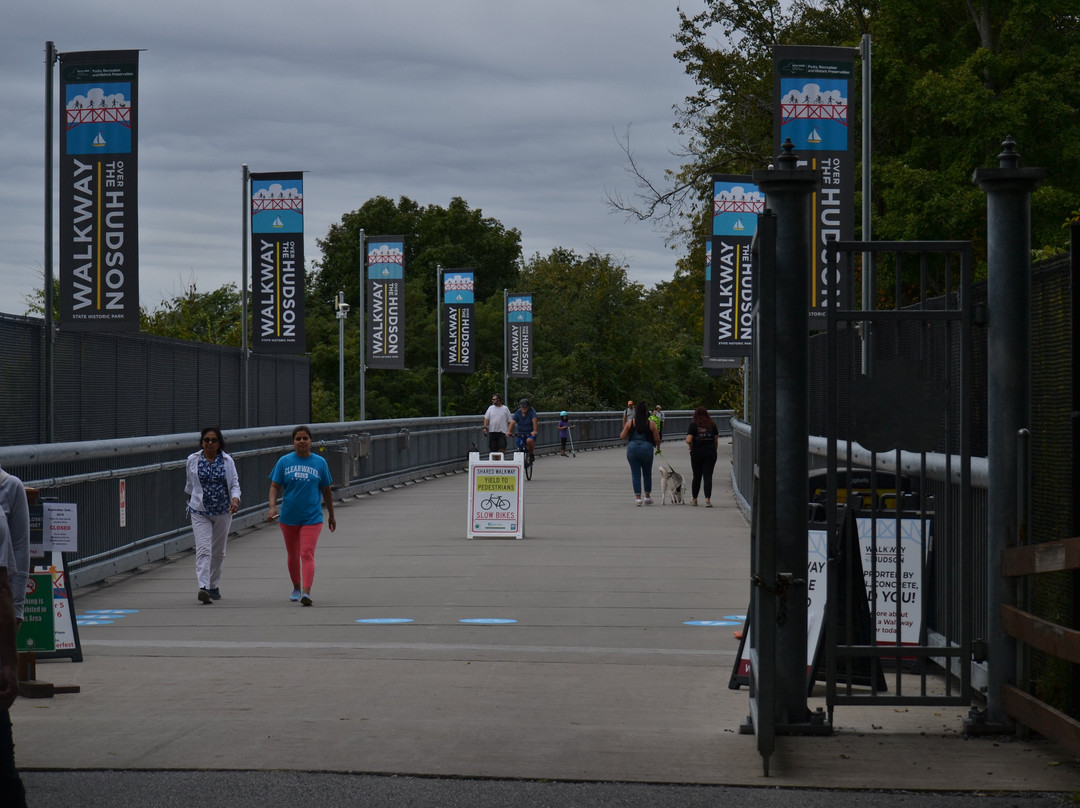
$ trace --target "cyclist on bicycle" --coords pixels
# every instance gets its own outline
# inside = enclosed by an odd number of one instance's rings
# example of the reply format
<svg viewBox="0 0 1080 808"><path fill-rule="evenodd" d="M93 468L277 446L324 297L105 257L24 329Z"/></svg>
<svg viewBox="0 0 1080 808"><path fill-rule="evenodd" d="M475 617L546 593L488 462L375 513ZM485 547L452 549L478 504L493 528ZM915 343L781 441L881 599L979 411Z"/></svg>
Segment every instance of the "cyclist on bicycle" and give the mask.
<svg viewBox="0 0 1080 808"><path fill-rule="evenodd" d="M531 405L527 398L522 398L519 402L519 409L515 410L512 419L511 434L516 435L518 449L527 449L530 462L534 460L535 439L538 434L538 413Z"/></svg>

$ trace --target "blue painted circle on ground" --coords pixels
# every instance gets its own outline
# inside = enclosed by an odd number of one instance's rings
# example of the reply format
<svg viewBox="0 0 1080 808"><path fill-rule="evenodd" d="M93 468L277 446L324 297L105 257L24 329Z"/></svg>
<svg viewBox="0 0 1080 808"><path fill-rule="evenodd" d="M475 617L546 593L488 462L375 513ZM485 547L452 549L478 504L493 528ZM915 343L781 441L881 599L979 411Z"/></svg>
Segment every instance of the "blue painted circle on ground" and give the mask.
<svg viewBox="0 0 1080 808"><path fill-rule="evenodd" d="M514 619L492 618L468 618L464 619L460 619L459 622L469 624L512 624L518 621Z"/></svg>
<svg viewBox="0 0 1080 808"><path fill-rule="evenodd" d="M415 622L410 618L366 618L364 619L357 619L355 622L363 624L401 624Z"/></svg>
<svg viewBox="0 0 1080 808"><path fill-rule="evenodd" d="M696 626L706 626L710 627L721 626L731 626L740 625L740 623L727 620L695 620L693 621L684 621L683 625Z"/></svg>
<svg viewBox="0 0 1080 808"><path fill-rule="evenodd" d="M726 620L731 620L744 621L747 619L747 615L727 615L722 618Z"/></svg>
<svg viewBox="0 0 1080 808"><path fill-rule="evenodd" d="M139 610L133 609L91 609L85 610L85 614L104 615L119 615L134 614L139 612Z"/></svg>
<svg viewBox="0 0 1080 808"><path fill-rule="evenodd" d="M77 618L76 623L79 626L111 625L116 621L105 619L95 619Z"/></svg>

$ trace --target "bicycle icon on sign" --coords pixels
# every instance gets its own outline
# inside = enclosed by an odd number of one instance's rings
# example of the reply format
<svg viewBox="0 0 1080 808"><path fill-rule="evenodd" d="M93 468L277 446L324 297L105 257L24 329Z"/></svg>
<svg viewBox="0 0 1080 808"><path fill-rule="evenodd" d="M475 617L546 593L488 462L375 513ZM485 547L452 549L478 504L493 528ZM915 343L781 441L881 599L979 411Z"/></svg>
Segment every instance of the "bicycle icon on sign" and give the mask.
<svg viewBox="0 0 1080 808"><path fill-rule="evenodd" d="M487 498L480 502L480 507L485 510L497 510L504 511L510 508L512 502L505 497L493 495L489 495Z"/></svg>

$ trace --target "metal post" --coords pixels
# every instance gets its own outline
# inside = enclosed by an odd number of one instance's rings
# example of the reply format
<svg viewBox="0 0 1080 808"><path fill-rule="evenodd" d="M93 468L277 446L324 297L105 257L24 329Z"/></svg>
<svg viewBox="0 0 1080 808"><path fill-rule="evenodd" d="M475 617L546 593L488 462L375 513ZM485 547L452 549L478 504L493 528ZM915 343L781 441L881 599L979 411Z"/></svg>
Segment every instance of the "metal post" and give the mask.
<svg viewBox="0 0 1080 808"><path fill-rule="evenodd" d="M366 420L366 313L365 305L366 259L365 231L360 229L358 234L360 259L359 298L359 324L360 328L359 351L360 367L359 371L360 379L360 421Z"/></svg>
<svg viewBox="0 0 1080 808"><path fill-rule="evenodd" d="M1030 195L1045 176L1045 168L1020 168L1020 157L1010 136L1004 141L997 168L976 169L973 180L987 195L988 388L988 538L987 619L988 675L986 724L1007 728L1010 724L1002 702L1002 685L1015 682L1017 659L1016 642L1006 634L1000 612L1001 604L1017 605L1015 581L1001 576L1000 561L1004 548L1018 546L1020 519L1017 504L1017 432L1031 426L1030 376Z"/></svg>
<svg viewBox="0 0 1080 808"><path fill-rule="evenodd" d="M872 125L872 57L871 38L869 34L863 34L860 48L863 62L862 79L862 180L861 231L863 241L872 241L871 199L872 195L872 173L871 144ZM874 295L876 288L876 275L872 254L866 251L862 255L862 307L865 312L874 309ZM863 322L862 341L862 372L870 376L870 360L872 349L870 326L869 322Z"/></svg>
<svg viewBox="0 0 1080 808"><path fill-rule="evenodd" d="M44 378L44 438L46 443L54 442L54 390L53 379L54 303L53 228L53 183L54 167L53 163L54 95L54 65L58 57L53 41L47 41L45 45L46 79L45 149L44 268L44 332L43 336Z"/></svg>
<svg viewBox="0 0 1080 808"><path fill-rule="evenodd" d="M438 417L442 418L442 378L443 372L441 335L442 337L442 327L441 320L443 287L442 280L443 268L438 264L436 269L437 291L436 295L437 325L437 413Z"/></svg>
<svg viewBox="0 0 1080 808"><path fill-rule="evenodd" d="M336 314L339 324L339 422L344 424L345 418L345 332L345 323L350 307L345 301L345 295L343 291L339 291L335 303Z"/></svg>
<svg viewBox="0 0 1080 808"><path fill-rule="evenodd" d="M503 378L504 382L503 389L503 401L505 405L509 402L508 389L509 370L508 365L508 314L507 310L508 304L508 290L504 287L504 304L502 313L503 325L503 336L504 340L503 349L503 357L504 361L503 368Z"/></svg>
<svg viewBox="0 0 1080 808"><path fill-rule="evenodd" d="M248 164L242 164L242 272L241 295L241 360L243 364L242 379L242 406L243 414L242 421L245 428L250 427L249 347L248 340L248 285L250 229L248 217L250 213L250 176Z"/></svg>
<svg viewBox="0 0 1080 808"><path fill-rule="evenodd" d="M805 582L808 559L807 530L808 441L809 423L808 394L809 333L808 329L809 295L807 278L811 270L811 196L820 185L820 171L796 168L798 162L789 138L773 169L754 172L754 181L766 197L766 205L776 216L775 333L776 495L775 536L764 536L759 540L776 542L776 581L765 582L777 587L781 610L786 609L786 620L777 619L775 659L761 663L776 665L776 714L770 718L779 725L777 730L810 723L807 702L807 608Z"/></svg>

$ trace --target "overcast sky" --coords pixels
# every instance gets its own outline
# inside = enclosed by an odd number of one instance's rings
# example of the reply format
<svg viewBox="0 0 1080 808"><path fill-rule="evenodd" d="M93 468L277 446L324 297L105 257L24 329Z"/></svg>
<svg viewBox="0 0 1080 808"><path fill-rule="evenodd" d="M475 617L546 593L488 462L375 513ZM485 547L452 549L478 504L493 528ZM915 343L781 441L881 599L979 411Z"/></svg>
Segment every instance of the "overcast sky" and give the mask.
<svg viewBox="0 0 1080 808"><path fill-rule="evenodd" d="M609 253L628 264L631 278L648 286L672 277L677 256L648 223L628 222L605 204L608 191L628 197L636 190L618 140L629 126L635 159L656 179L679 163L672 107L695 89L674 58L678 0L376 0L239 3L199 0L180 3L52 0L7 4L0 33L0 145L0 312L24 314L26 297L41 284L44 265L44 43L52 39L60 52L140 48L139 149L141 303L152 308L194 283L204 292L241 279L242 163L254 171L305 171L305 250L309 261L319 256L316 243L333 223L377 194L445 207L454 195L522 234L525 258L561 245L579 253ZM698 9L697 0L680 0L688 14Z"/></svg>

